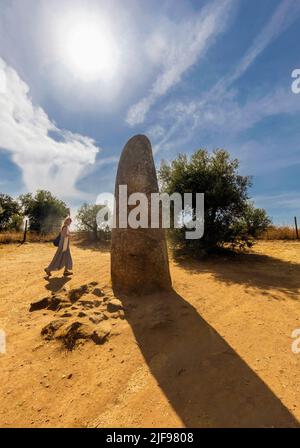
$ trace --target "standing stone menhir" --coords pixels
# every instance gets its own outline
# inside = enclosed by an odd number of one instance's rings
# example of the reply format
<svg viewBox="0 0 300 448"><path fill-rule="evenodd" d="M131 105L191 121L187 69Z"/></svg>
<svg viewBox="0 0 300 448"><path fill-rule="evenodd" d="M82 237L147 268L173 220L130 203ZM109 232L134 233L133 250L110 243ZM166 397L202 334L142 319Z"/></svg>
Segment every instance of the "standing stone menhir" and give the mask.
<svg viewBox="0 0 300 448"><path fill-rule="evenodd" d="M112 284L115 292L145 294L157 291L171 289L171 281L164 228L129 228L120 228L119 215L119 185L127 185L127 193L128 197L133 193L145 193L148 199L148 220L150 224L151 212L150 214L151 194L159 192L157 179L150 140L144 135L136 135L127 142L122 152L118 167L115 188L116 210L115 208L116 225L112 231L111 268ZM129 206L125 204L125 217L129 214L130 210L134 209L138 204Z"/></svg>

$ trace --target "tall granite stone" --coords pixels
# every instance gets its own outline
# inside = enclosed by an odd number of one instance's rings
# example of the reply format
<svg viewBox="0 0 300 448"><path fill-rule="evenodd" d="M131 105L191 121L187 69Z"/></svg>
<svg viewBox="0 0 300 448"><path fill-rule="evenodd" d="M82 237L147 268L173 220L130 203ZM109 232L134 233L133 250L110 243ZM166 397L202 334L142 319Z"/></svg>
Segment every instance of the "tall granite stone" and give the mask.
<svg viewBox="0 0 300 448"><path fill-rule="evenodd" d="M171 289L171 281L164 228L150 228L151 210L151 193L159 193L157 178L150 141L145 135L136 135L129 140L122 151L118 167L115 188L116 207L115 212L116 225L112 232L111 263L111 273L113 288L115 292L142 294ZM127 196L137 192L146 194L148 201L148 228L120 228L119 211L119 185L127 185ZM127 218L131 210L135 209L136 205L125 205L122 210Z"/></svg>

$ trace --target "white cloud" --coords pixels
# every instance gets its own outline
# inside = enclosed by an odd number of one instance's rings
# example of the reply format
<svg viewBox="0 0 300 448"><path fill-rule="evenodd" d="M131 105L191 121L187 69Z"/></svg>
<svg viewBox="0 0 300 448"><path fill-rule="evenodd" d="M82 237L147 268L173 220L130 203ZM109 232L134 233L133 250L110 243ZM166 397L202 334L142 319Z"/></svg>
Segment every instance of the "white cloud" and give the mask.
<svg viewBox="0 0 300 448"><path fill-rule="evenodd" d="M278 88L269 93L260 97L256 96L247 100L244 104L240 104L232 92L222 98L221 102L217 99L205 105L201 111L199 105L195 105L195 110L192 116L192 126L208 131L222 132L222 134L237 133L250 128L263 119L267 117L279 114L293 114L300 111L300 103L299 98L291 93L289 89Z"/></svg>
<svg viewBox="0 0 300 448"><path fill-rule="evenodd" d="M275 208L291 209L295 212L299 212L300 208L300 192L292 192L276 194L272 195L256 195L253 199L258 207L262 207Z"/></svg>
<svg viewBox="0 0 300 448"><path fill-rule="evenodd" d="M300 11L300 4L298 0L284 0L279 5L274 12L266 25L254 40L252 44L240 61L233 73L224 78L214 87L213 92L216 96L219 93L224 93L226 89L236 80L240 78L255 61L268 45L290 26L296 19L299 15Z"/></svg>
<svg viewBox="0 0 300 448"><path fill-rule="evenodd" d="M34 191L39 188L49 189L54 193L66 198L68 197L79 198L85 195L76 189L76 182L84 169L95 162L96 155L99 149L91 138L59 129L49 118L43 109L33 104L29 94L29 88L14 69L9 66L0 57L0 147L10 152L14 163L22 170L24 184L29 191Z"/></svg>
<svg viewBox="0 0 300 448"><path fill-rule="evenodd" d="M296 0L284 0L278 6L266 25L254 40L252 44L241 59L233 72L220 79L211 89L192 101L169 103L161 115L160 122L164 121L165 116L172 124L166 130L164 136L155 143L155 151L157 152L164 148L168 149L177 144L177 136L180 135L181 142L187 142L195 129L204 129L208 130L207 126L216 130L220 129L224 132L238 131L249 128L265 117L278 113L292 113L299 110L299 100L290 94L290 88L285 91L279 89L260 98L251 99L244 105L239 105L236 99L238 93L230 89L234 82L238 80L255 61L256 59L265 49L269 45L299 17L300 11L300 3ZM169 119L172 113L172 120Z"/></svg>
<svg viewBox="0 0 300 448"><path fill-rule="evenodd" d="M153 61L160 63L162 67L160 72L147 95L131 107L128 111L126 120L128 124L133 125L141 123L145 120L146 115L157 99L167 93L169 89L181 81L182 75L202 57L218 34L223 31L226 26L232 0L223 0L212 3L205 7L197 14L188 20L183 20L179 23L169 23L160 29L155 30L146 44L146 49L149 49L149 54Z"/></svg>

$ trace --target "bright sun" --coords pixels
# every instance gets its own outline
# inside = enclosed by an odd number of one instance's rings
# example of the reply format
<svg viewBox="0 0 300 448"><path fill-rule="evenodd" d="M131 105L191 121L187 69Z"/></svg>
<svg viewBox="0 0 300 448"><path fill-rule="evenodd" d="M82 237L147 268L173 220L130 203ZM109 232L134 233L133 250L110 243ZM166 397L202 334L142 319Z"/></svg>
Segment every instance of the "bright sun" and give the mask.
<svg viewBox="0 0 300 448"><path fill-rule="evenodd" d="M98 79L105 81L109 81L115 75L118 63L118 49L111 29L107 20L99 17L75 17L73 16L64 22L62 29L63 37L60 47L63 59L65 64L75 77L79 78L84 81L94 81Z"/></svg>

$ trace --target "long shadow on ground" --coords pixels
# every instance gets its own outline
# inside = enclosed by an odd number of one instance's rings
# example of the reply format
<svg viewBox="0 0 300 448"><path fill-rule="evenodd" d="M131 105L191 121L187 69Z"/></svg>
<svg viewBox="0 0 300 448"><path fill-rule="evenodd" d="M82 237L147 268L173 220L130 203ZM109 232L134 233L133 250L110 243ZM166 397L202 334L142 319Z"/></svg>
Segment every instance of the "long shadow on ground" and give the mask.
<svg viewBox="0 0 300 448"><path fill-rule="evenodd" d="M100 251L104 253L110 253L111 244L110 241L95 241L91 239L87 239L77 237L73 237L72 244L77 247L81 249L83 249L95 251Z"/></svg>
<svg viewBox="0 0 300 448"><path fill-rule="evenodd" d="M138 344L151 371L175 411L187 427L299 427L299 423L256 373L250 368L230 346L198 313L196 309L175 292L139 297L118 296L126 309L126 318L132 327Z"/></svg>
<svg viewBox="0 0 300 448"><path fill-rule="evenodd" d="M287 294L289 298L299 300L300 276L300 264L293 262L286 261L273 257L265 255L250 253L239 254L223 256L218 255L200 260L194 260L184 257L178 257L174 260L177 265L193 274L209 273L213 274L216 280L229 284L242 284L248 287L254 287L266 292L271 289L274 289ZM279 299L274 293L271 298Z"/></svg>

